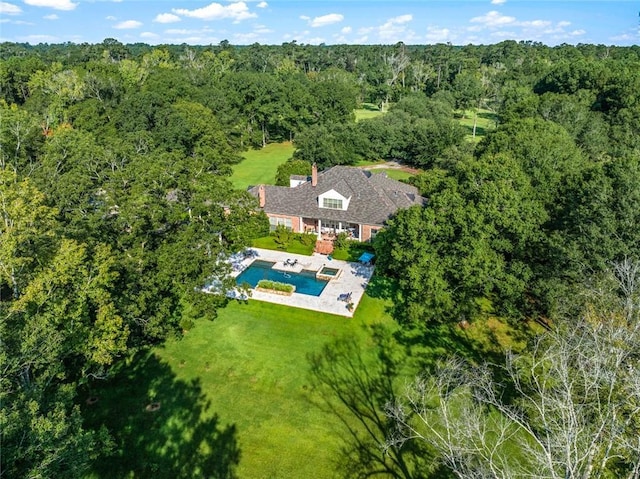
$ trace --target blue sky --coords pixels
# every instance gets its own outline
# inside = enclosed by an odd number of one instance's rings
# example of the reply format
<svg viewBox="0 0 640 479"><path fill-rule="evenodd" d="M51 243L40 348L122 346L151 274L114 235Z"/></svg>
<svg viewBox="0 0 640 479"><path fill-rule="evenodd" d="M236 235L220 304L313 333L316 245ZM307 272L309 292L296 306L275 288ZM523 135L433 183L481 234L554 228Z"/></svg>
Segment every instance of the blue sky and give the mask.
<svg viewBox="0 0 640 479"><path fill-rule="evenodd" d="M225 39L232 44L279 44L295 40L300 44L391 44L401 41L407 44L426 44L449 42L457 45L496 43L506 39L538 41L549 45L586 43L622 45L640 44L640 1L568 1L558 0L536 1L504 0L344 0L340 1L284 0L226 1L172 0L0 0L0 41L39 43L84 42L97 43L106 38L115 38L124 43L216 44Z"/></svg>

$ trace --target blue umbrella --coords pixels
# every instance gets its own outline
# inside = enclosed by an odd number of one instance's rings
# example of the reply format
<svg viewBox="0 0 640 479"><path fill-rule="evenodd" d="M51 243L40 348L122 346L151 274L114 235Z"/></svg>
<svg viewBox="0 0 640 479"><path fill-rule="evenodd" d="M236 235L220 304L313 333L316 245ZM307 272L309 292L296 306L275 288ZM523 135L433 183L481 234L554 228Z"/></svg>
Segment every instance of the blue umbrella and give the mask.
<svg viewBox="0 0 640 479"><path fill-rule="evenodd" d="M368 263L376 256L372 253L368 252L365 252L360 256L358 261L364 263Z"/></svg>

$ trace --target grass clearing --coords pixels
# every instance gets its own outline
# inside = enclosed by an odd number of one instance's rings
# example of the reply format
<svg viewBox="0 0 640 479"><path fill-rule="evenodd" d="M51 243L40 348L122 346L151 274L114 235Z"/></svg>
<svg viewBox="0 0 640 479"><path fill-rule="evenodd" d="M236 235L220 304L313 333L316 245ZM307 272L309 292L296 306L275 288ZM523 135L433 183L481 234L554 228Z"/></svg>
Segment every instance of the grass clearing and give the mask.
<svg viewBox="0 0 640 479"><path fill-rule="evenodd" d="M414 174L403 170L391 168L378 168L369 170L371 173L376 174L384 172L386 173L388 177L397 180L405 180L411 178Z"/></svg>
<svg viewBox="0 0 640 479"><path fill-rule="evenodd" d="M275 184L275 177L278 166L287 161L292 156L295 149L291 142L284 142L282 143L272 143L259 150L250 150L243 153L244 160L238 164L233 166L233 174L231 177L231 181L234 187L238 189L245 189L252 185L265 184Z"/></svg>
<svg viewBox="0 0 640 479"><path fill-rule="evenodd" d="M498 117L495 113L485 109L479 109L478 114L475 139L473 136L474 110L467 110L464 115L460 111L456 112L456 117L461 125L467 130L467 140L477 142L481 140L488 132L496 128Z"/></svg>
<svg viewBox="0 0 640 479"><path fill-rule="evenodd" d="M356 122L362 120L374 118L380 116L384 113L379 109L377 105L370 103L363 103L361 108L354 110Z"/></svg>
<svg viewBox="0 0 640 479"><path fill-rule="evenodd" d="M152 477L162 479L181 477L223 477L287 479L293 477L331 478L344 476L345 472L337 470L346 430L336 416L319 406L327 400L327 389L313 387L309 358L322 352L325 345L346 337L356 339L369 358L376 358L379 351L372 329L387 331L386 354L400 355L404 376L396 379L399 385L412 378L416 368L431 364L440 357L455 353L471 359L498 357L517 337L506 323L492 317L465 330L453 325L432 326L413 337L399 328L389 315L394 289L394 281L374 276L352 319L256 301L241 302L231 301L212 321L202 319L182 337L121 362L111 380L95 382L82 401L92 396L99 400L91 405L82 403L88 426L108 425L114 437L114 452L100 461L88 477L97 478L124 477ZM374 364L370 370L359 372L365 375L376 370ZM352 427L362 428L354 419Z"/></svg>
<svg viewBox="0 0 640 479"><path fill-rule="evenodd" d="M115 378L91 392L100 400L87 411L92 425L107 423L116 433L116 453L102 462L92 477L190 477L203 472L212 477L228 477L211 473L213 466L217 472L235 469L238 477L259 477L280 478L303 477L326 478L335 477L335 459L339 452L341 427L338 420L312 404L323 400L311 387L307 357L333 339L346 335L367 340L363 324L393 323L384 312L384 300L365 298L353 319L324 314L255 301L246 303L230 302L214 321L202 320L180 340L169 341L166 345L136 358L118 372ZM160 404L160 410L153 412L147 411L145 406L153 402ZM213 451L215 461L209 459Z"/></svg>

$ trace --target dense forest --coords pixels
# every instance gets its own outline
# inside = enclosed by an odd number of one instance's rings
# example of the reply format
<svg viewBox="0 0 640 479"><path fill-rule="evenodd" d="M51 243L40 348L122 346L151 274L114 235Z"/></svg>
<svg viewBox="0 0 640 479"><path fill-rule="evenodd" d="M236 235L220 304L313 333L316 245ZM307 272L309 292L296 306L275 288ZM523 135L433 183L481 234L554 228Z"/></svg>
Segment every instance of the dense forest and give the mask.
<svg viewBox="0 0 640 479"><path fill-rule="evenodd" d="M243 150L293 140L296 153L282 168L283 182L290 172L304 173L312 161L321 168L367 160L394 160L423 171L410 179L429 203L399 212L376 238L377 273L395 282L392 317L419 339L434 324L468 322L488 310L514 323L534 319L557 331L566 331L573 320L578 330L540 345L536 352L584 347L587 326L574 319L595 303L587 291L598 291L601 310L637 319L638 285L630 280L611 284L611 270L639 281L640 234L640 48L587 45L549 47L538 43L508 41L489 46L417 45L254 45L239 47L226 42L213 46L123 44L110 38L99 44L35 45L7 43L0 44L0 409L2 477L83 477L95 459L113 447L109 429L93 430L84 424L76 393L107 377L115 362L193 327L204 314L213 318L226 299L197 292L209 277L231 282L224 258L269 231L266 217L256 212L256 200L246 192L233 189L228 179ZM615 461L604 462L601 449L593 453L606 473L638 477L637 445L625 446L638 428L630 419L616 438ZM354 109L365 103L374 105L386 114L355 122ZM475 121L489 111L496 126L479 139ZM511 381L532 395L532 387L518 381L527 374L513 367ZM624 343L612 332L602 344L593 338L593 348ZM457 120L465 115L474 121L471 140ZM406 413L399 405L390 415L407 427ZM490 408L501 405L483 383ZM462 376L460 364L449 365L446 374ZM468 463L455 456L450 467ZM471 477L471 465L457 477Z"/></svg>

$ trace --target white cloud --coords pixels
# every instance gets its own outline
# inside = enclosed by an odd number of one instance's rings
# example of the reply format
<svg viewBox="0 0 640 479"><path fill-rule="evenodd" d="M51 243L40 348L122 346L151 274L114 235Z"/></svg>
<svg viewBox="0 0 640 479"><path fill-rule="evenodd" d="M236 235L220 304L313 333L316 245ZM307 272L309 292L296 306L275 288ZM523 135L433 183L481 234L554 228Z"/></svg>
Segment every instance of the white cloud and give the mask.
<svg viewBox="0 0 640 479"><path fill-rule="evenodd" d="M78 5L78 3L74 3L69 0L24 0L24 4L25 3L32 6L53 8L53 9L69 11L70 10L74 10Z"/></svg>
<svg viewBox="0 0 640 479"><path fill-rule="evenodd" d="M521 26L525 28L545 28L550 26L552 22L548 21L539 20L535 20L533 21L528 21L516 22L516 25Z"/></svg>
<svg viewBox="0 0 640 479"><path fill-rule="evenodd" d="M557 26L561 28L571 25L571 22L567 21L561 21L557 23Z"/></svg>
<svg viewBox="0 0 640 479"><path fill-rule="evenodd" d="M427 32L425 36L427 43L444 43L452 40L451 35L451 31L446 28L432 27L428 27Z"/></svg>
<svg viewBox="0 0 640 479"><path fill-rule="evenodd" d="M49 20L58 20L59 18L59 16L55 14L51 14L43 16L44 19Z"/></svg>
<svg viewBox="0 0 640 479"><path fill-rule="evenodd" d="M247 33L237 33L233 35L233 40L235 44L244 45L254 43L258 41L260 37L254 32Z"/></svg>
<svg viewBox="0 0 640 479"><path fill-rule="evenodd" d="M143 32L139 34L141 38L152 39L158 38L159 36L158 34L151 32Z"/></svg>
<svg viewBox="0 0 640 479"><path fill-rule="evenodd" d="M501 5L505 3L506 3L507 0L491 0L491 4L496 5Z"/></svg>
<svg viewBox="0 0 640 479"><path fill-rule="evenodd" d="M314 19L308 22L311 27L320 27L329 25L341 22L344 20L344 16L341 14L331 13L333 14L329 14L313 18Z"/></svg>
<svg viewBox="0 0 640 479"><path fill-rule="evenodd" d="M407 14L399 16L393 18L388 21L396 24L400 24L407 23L413 20L413 16L410 14Z"/></svg>
<svg viewBox="0 0 640 479"><path fill-rule="evenodd" d="M510 39L519 38L522 37L516 33L517 32L511 31L495 31L490 34L492 38L506 39Z"/></svg>
<svg viewBox="0 0 640 479"><path fill-rule="evenodd" d="M164 24L177 22L181 20L179 16L169 13L161 13L163 14L158 14L154 19L153 21L158 23L162 23Z"/></svg>
<svg viewBox="0 0 640 479"><path fill-rule="evenodd" d="M637 35L628 33L624 33L622 34L611 37L610 36L610 40L617 41L626 41L624 42L631 41L635 41L640 35Z"/></svg>
<svg viewBox="0 0 640 479"><path fill-rule="evenodd" d="M207 6L193 10L183 9L171 9L175 14L203 20L217 20L230 18L237 22L247 19L258 17L255 13L250 12L245 2L236 2L224 6L218 3L212 3Z"/></svg>
<svg viewBox="0 0 640 479"><path fill-rule="evenodd" d="M33 44L42 43L57 43L61 40L57 37L52 35L40 34L34 34L32 35L23 36L18 38L19 41Z"/></svg>
<svg viewBox="0 0 640 479"><path fill-rule="evenodd" d="M365 44L368 40L368 36L364 35L354 40L354 44L358 45L359 44Z"/></svg>
<svg viewBox="0 0 640 479"><path fill-rule="evenodd" d="M105 17L105 19L109 21L113 21L117 20L117 17L113 16L110 15L110 16Z"/></svg>
<svg viewBox="0 0 640 479"><path fill-rule="evenodd" d="M202 29L168 29L164 30L164 33L170 35L190 35L192 36L205 34L209 34L214 31L208 27L206 27Z"/></svg>
<svg viewBox="0 0 640 479"><path fill-rule="evenodd" d="M382 41L398 41L402 35L406 40L408 37L413 37L413 32L407 30L405 24L413 20L413 15L407 14L391 18L378 28L378 33Z"/></svg>
<svg viewBox="0 0 640 479"><path fill-rule="evenodd" d="M168 29L164 31L164 33L170 35L189 35L198 34L202 32L200 30L180 29Z"/></svg>
<svg viewBox="0 0 640 479"><path fill-rule="evenodd" d="M141 27L144 23L134 20L126 20L128 21L123 21L113 26L113 28L120 29L133 29Z"/></svg>
<svg viewBox="0 0 640 479"><path fill-rule="evenodd" d="M266 1L262 1L256 5L259 8L264 8L268 7L268 3Z"/></svg>
<svg viewBox="0 0 640 479"><path fill-rule="evenodd" d="M353 28L349 26L341 28L341 33L343 34L347 34L351 33L352 29Z"/></svg>
<svg viewBox="0 0 640 479"><path fill-rule="evenodd" d="M309 40L305 43L316 45L318 45L325 42L325 39L321 37L315 37L308 39Z"/></svg>
<svg viewBox="0 0 640 479"><path fill-rule="evenodd" d="M311 18L311 17L304 15L300 15L300 17L299 18L305 21L309 21Z"/></svg>
<svg viewBox="0 0 640 479"><path fill-rule="evenodd" d="M583 29L579 29L577 30L571 31L569 35L574 36L580 36L585 34L587 32Z"/></svg>
<svg viewBox="0 0 640 479"><path fill-rule="evenodd" d="M489 28L497 28L506 25L512 24L516 21L515 17L503 15L496 11L491 11L486 14L482 16L475 17L470 20L473 23L478 23L483 25Z"/></svg>
<svg viewBox="0 0 640 479"><path fill-rule="evenodd" d="M0 14L7 15L18 15L22 13L22 11L20 7L6 2L0 2Z"/></svg>

